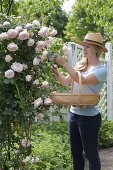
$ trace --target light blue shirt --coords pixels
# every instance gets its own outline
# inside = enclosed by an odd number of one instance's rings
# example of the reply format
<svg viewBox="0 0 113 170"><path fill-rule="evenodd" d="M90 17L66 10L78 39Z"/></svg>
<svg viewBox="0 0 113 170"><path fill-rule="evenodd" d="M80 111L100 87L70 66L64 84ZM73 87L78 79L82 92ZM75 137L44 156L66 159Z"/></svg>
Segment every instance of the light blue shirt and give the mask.
<svg viewBox="0 0 113 170"><path fill-rule="evenodd" d="M89 75L93 73L96 77L98 81L98 84L92 85L82 85L82 94L92 94L99 93L103 85L106 81L107 77L107 70L105 66L103 65L99 65L101 66L95 66L97 67L92 66L89 70L85 72L86 71L82 71L81 73L83 77L87 77ZM70 111L75 114L79 115L88 116L93 116L98 114L99 113L99 109L98 105L94 106L91 106L87 108L80 108L71 106ZM78 83L75 82L74 85L74 92L77 93L78 93Z"/></svg>

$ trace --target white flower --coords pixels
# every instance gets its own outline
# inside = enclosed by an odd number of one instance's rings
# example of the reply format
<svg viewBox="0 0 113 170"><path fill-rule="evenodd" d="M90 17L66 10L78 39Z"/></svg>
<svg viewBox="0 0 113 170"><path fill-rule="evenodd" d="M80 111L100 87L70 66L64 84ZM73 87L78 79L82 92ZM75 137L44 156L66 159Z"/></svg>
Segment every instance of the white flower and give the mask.
<svg viewBox="0 0 113 170"><path fill-rule="evenodd" d="M46 36L48 32L48 28L46 27L42 27L38 33L38 35L42 37Z"/></svg>
<svg viewBox="0 0 113 170"><path fill-rule="evenodd" d="M42 113L37 113L35 114L37 118L38 119L43 120L44 116L44 114Z"/></svg>
<svg viewBox="0 0 113 170"><path fill-rule="evenodd" d="M49 85L48 81L44 81L43 83L42 81L42 87L44 88L48 88L49 86Z"/></svg>
<svg viewBox="0 0 113 170"><path fill-rule="evenodd" d="M5 72L5 77L9 79L14 78L15 73L14 72L14 71L10 69Z"/></svg>
<svg viewBox="0 0 113 170"><path fill-rule="evenodd" d="M39 80L37 79L33 81L33 84L38 85L39 85Z"/></svg>
<svg viewBox="0 0 113 170"><path fill-rule="evenodd" d="M19 73L23 71L23 64L16 62L14 62L11 66L11 67L14 71Z"/></svg>
<svg viewBox="0 0 113 170"><path fill-rule="evenodd" d="M28 39L29 38L29 34L26 29L25 30L19 33L18 39L23 41L24 40Z"/></svg>
<svg viewBox="0 0 113 170"><path fill-rule="evenodd" d="M44 101L44 105L47 106L51 105L52 104L52 100L50 98L46 98Z"/></svg>
<svg viewBox="0 0 113 170"><path fill-rule="evenodd" d="M27 29L32 29L33 28L33 24L29 23L27 23L24 28Z"/></svg>
<svg viewBox="0 0 113 170"><path fill-rule="evenodd" d="M3 23L4 28L5 27L10 27L10 23L6 21Z"/></svg>
<svg viewBox="0 0 113 170"><path fill-rule="evenodd" d="M46 46L49 47L51 47L49 46L53 43L54 39L53 37L48 37L48 39L46 41Z"/></svg>
<svg viewBox="0 0 113 170"><path fill-rule="evenodd" d="M21 161L24 163L28 163L30 160L31 159L30 156L26 156L26 158Z"/></svg>
<svg viewBox="0 0 113 170"><path fill-rule="evenodd" d="M46 42L44 41L38 41L36 45L37 48L42 49L46 46Z"/></svg>
<svg viewBox="0 0 113 170"><path fill-rule="evenodd" d="M18 50L18 45L12 42L13 43L8 44L7 48L10 52L14 52Z"/></svg>
<svg viewBox="0 0 113 170"><path fill-rule="evenodd" d="M15 29L10 29L7 31L8 37L12 39L16 37L18 33Z"/></svg>
<svg viewBox="0 0 113 170"><path fill-rule="evenodd" d="M24 64L23 65L22 63L23 67L24 70L28 69L28 65Z"/></svg>
<svg viewBox="0 0 113 170"><path fill-rule="evenodd" d="M33 23L33 25L40 27L40 25L39 21L35 20L31 23Z"/></svg>
<svg viewBox="0 0 113 170"><path fill-rule="evenodd" d="M5 32L4 32L0 34L0 40L8 40L9 38L7 33Z"/></svg>
<svg viewBox="0 0 113 170"><path fill-rule="evenodd" d="M38 162L39 162L39 158L37 156L36 158L32 158L31 161L32 164L34 164Z"/></svg>
<svg viewBox="0 0 113 170"><path fill-rule="evenodd" d="M48 56L48 51L46 50L43 51L43 56L46 57Z"/></svg>
<svg viewBox="0 0 113 170"><path fill-rule="evenodd" d="M26 77L26 81L29 82L32 80L32 75L27 75Z"/></svg>
<svg viewBox="0 0 113 170"><path fill-rule="evenodd" d="M33 102L35 110L37 108L42 104L43 104L43 102L42 98L39 98L37 99Z"/></svg>
<svg viewBox="0 0 113 170"><path fill-rule="evenodd" d="M57 30L53 29L55 30L51 30L53 31L50 33L50 36L55 36L57 34Z"/></svg>
<svg viewBox="0 0 113 170"><path fill-rule="evenodd" d="M35 42L34 39L30 38L27 42L27 46L29 46L29 47L34 45Z"/></svg>
<svg viewBox="0 0 113 170"><path fill-rule="evenodd" d="M31 143L28 139L24 138L23 140L22 138L21 145L23 147L27 147L31 145Z"/></svg>
<svg viewBox="0 0 113 170"><path fill-rule="evenodd" d="M20 26L17 26L15 29L17 32L18 33L24 29Z"/></svg>
<svg viewBox="0 0 113 170"><path fill-rule="evenodd" d="M40 58L39 60L36 56L33 60L33 65L39 65L40 63Z"/></svg>
<svg viewBox="0 0 113 170"><path fill-rule="evenodd" d="M13 59L10 55L6 55L5 57L5 61L9 63L11 63L9 62Z"/></svg>
<svg viewBox="0 0 113 170"><path fill-rule="evenodd" d="M14 149L14 153L17 154L19 153L19 150Z"/></svg>
<svg viewBox="0 0 113 170"><path fill-rule="evenodd" d="M68 46L64 45L63 48L64 55L67 56L69 55L69 52L70 48Z"/></svg>

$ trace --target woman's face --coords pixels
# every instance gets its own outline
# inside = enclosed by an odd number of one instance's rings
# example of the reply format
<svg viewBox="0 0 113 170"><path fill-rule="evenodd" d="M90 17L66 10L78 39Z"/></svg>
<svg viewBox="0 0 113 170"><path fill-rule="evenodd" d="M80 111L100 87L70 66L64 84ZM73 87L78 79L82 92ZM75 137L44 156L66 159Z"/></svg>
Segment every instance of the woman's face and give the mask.
<svg viewBox="0 0 113 170"><path fill-rule="evenodd" d="M85 44L83 47L83 51L84 57L89 58L91 57L91 59L93 55L94 56L96 57L96 53L97 53L95 46L91 44Z"/></svg>

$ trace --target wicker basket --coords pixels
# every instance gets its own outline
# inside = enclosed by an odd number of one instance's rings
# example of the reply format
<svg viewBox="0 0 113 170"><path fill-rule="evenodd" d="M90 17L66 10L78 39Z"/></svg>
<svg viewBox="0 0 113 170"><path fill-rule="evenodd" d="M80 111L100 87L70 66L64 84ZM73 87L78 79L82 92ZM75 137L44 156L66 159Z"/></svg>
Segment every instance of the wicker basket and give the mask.
<svg viewBox="0 0 113 170"><path fill-rule="evenodd" d="M82 94L82 87L81 74L78 70L77 72L79 77L79 92L78 94L74 94L73 91L74 82L73 80L72 87L72 93L51 93L50 96L52 100L55 105L74 105L79 107L80 106L93 106L97 104L98 104L100 97L100 95L98 94Z"/></svg>

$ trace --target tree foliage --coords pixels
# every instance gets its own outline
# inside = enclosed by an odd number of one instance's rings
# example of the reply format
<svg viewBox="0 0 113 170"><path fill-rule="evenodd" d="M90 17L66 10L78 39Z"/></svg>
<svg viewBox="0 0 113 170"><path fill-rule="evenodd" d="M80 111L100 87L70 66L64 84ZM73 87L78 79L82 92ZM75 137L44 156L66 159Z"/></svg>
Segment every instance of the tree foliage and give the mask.
<svg viewBox="0 0 113 170"><path fill-rule="evenodd" d="M83 39L85 34L89 31L94 32L100 32L104 37L105 41L107 41L111 40L112 37L113 27L111 24L111 23L113 19L113 1L111 0L105 0L107 1L101 0L77 0L74 5L72 11L71 15L69 17L69 21L66 27L66 33L65 31L66 37L66 38L71 39L69 38L74 36L74 37L79 39Z"/></svg>

